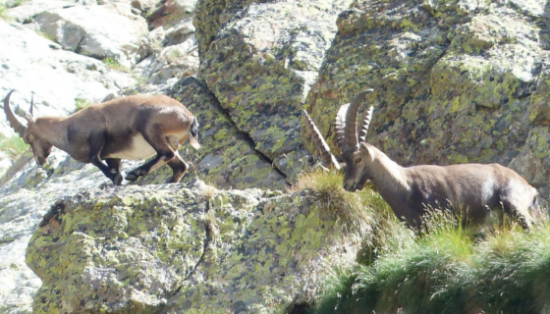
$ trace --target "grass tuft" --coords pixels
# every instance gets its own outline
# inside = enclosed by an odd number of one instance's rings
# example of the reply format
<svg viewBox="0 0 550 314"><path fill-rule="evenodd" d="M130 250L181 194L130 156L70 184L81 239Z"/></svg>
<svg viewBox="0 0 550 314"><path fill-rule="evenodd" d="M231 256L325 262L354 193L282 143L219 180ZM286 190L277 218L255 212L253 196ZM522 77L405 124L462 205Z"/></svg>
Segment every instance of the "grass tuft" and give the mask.
<svg viewBox="0 0 550 314"><path fill-rule="evenodd" d="M122 65L115 59L111 57L108 57L103 59L104 64L110 69L122 72L130 73L131 72L129 69Z"/></svg>
<svg viewBox="0 0 550 314"><path fill-rule="evenodd" d="M300 177L294 186L290 190L290 192L305 190L312 190L317 197L321 207L320 210L326 221L334 223L333 227L337 228L347 233L360 230L373 224L374 222L373 216L366 204L368 204L372 194L366 193L351 193L344 190L342 185L343 179L343 174L318 170L313 172L304 174Z"/></svg>
<svg viewBox="0 0 550 314"><path fill-rule="evenodd" d="M385 240L372 242L379 253L374 259L357 268L355 272L339 278L337 288L325 296L313 313L393 313L397 312L412 313L541 313L550 307L550 224L548 218L544 218L527 231L523 230L515 220L508 219L481 236L468 229L463 228L462 220L444 211L432 210L424 218L424 226L419 232L399 233L401 229L390 220L386 220L375 229L375 239L380 236Z"/></svg>
<svg viewBox="0 0 550 314"><path fill-rule="evenodd" d="M28 147L28 146L19 135L15 135L7 138L0 137L0 151L4 151L12 159L14 159L23 153Z"/></svg>

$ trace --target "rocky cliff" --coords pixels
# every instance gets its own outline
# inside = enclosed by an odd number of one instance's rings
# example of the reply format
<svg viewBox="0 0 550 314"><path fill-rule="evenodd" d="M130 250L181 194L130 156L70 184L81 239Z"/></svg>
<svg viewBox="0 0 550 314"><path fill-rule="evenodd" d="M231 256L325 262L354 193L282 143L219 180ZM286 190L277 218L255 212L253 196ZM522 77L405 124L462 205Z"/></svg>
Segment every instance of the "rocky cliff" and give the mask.
<svg viewBox="0 0 550 314"><path fill-rule="evenodd" d="M7 313L108 312L197 312L268 313L288 310L291 304L314 301L331 264L353 265L362 240L370 234L366 227L348 236L327 233L326 225L335 222L321 215L322 207L310 192L285 193L288 186L317 161L307 135L302 131L301 110L308 110L331 145L335 147L332 121L340 105L347 102L358 92L369 87L376 89L367 102L376 106L368 140L402 165L496 162L519 171L546 199L550 193L547 150L550 139L548 105L548 4L544 1L491 1L457 0L448 1L286 0L201 0L129 1L0 0L0 96L15 88L13 103L25 111L34 96L36 116L52 114L65 115L91 103L132 93L167 94L181 101L199 118L202 149L197 152L184 145L179 154L193 165L180 185L164 185L170 170L162 168L134 184L115 188L95 167L77 163L56 150L43 168L35 166L29 151L17 156L4 152L0 166L5 174L0 183L0 279L7 284L0 285L0 310ZM4 119L0 119L0 147L14 136ZM136 166L136 162L123 162L123 172ZM204 188L202 181L220 190Z"/></svg>

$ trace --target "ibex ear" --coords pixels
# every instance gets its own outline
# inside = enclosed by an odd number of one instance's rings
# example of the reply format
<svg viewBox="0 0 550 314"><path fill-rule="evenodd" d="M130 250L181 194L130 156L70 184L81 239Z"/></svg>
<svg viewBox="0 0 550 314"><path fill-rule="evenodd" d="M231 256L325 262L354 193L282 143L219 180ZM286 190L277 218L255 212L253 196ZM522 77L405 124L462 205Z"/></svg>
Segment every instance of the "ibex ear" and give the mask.
<svg viewBox="0 0 550 314"><path fill-rule="evenodd" d="M364 142L362 142L361 141L360 146L361 151L367 154L372 157L373 155L374 157L374 152L371 147Z"/></svg>

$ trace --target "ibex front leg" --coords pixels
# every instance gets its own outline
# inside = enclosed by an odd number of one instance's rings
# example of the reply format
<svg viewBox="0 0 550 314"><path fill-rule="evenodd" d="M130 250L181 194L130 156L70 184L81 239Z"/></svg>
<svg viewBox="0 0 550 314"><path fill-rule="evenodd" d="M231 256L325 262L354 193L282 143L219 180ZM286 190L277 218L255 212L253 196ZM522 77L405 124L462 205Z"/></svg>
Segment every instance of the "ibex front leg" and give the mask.
<svg viewBox="0 0 550 314"><path fill-rule="evenodd" d="M120 159L107 159L107 166L101 161L100 156L101 151L105 143L105 136L101 133L92 133L89 139L90 151L89 158L91 163L95 166L99 168L105 176L112 180L114 185L121 185L123 178L119 171L120 165Z"/></svg>
<svg viewBox="0 0 550 314"><path fill-rule="evenodd" d="M157 155L150 161L128 173L126 179L130 181L136 181L140 176L144 176L175 158L176 154L173 149L172 149L163 132L160 125L156 125L141 133L146 142L156 151Z"/></svg>

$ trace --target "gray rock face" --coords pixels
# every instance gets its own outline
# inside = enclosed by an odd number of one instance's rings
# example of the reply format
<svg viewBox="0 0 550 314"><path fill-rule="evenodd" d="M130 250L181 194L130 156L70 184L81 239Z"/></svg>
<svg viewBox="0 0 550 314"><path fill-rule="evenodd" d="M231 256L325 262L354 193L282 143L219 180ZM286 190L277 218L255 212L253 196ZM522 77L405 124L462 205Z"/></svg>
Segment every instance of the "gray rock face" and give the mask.
<svg viewBox="0 0 550 314"><path fill-rule="evenodd" d="M152 85L158 85L167 84L172 85L180 79L189 76L193 76L197 73L199 66L199 59L196 41L194 36L191 32L184 41L178 44L168 46L159 51L155 51L153 46L151 49L152 53L135 66L134 71L139 75L147 79L145 83ZM153 40L159 40L155 38Z"/></svg>
<svg viewBox="0 0 550 314"><path fill-rule="evenodd" d="M230 115L240 130L249 134L254 142L257 149L274 161L274 165L280 169L292 182L304 167L307 151L303 148L300 136L300 113L304 106L304 102L311 86L317 80L317 72L324 58L325 50L329 48L336 32L336 19L340 11L346 9L352 1L272 1L265 3L253 3L248 4L228 2L224 6L213 0L201 2L195 23L198 27L197 34L202 51L199 78L204 81ZM214 39L209 44L205 39L211 36L212 26L208 23L218 23L217 19L225 21ZM205 18L210 13L210 20Z"/></svg>
<svg viewBox="0 0 550 314"><path fill-rule="evenodd" d="M306 192L272 197L256 190L236 191L217 191L207 187L187 189L177 184L140 187L111 188L104 190L93 189L52 205L30 242L27 252L27 263L44 280L33 304L34 313L95 311L145 313L221 312L226 313L237 307L247 312L260 313L279 312L298 300L310 300L321 289L324 277L336 265L347 270L361 245L361 234L365 229L346 234L325 231L331 224L330 219L323 220L315 197Z"/></svg>
<svg viewBox="0 0 550 314"><path fill-rule="evenodd" d="M147 27L145 20L140 16L128 17L120 15L116 10L110 9L106 6L76 6L72 8L51 10L37 15L34 19L41 31L49 36L67 50L74 51L98 59L113 58L126 67L133 64L130 57L130 51L137 48L140 37L146 33Z"/></svg>
<svg viewBox="0 0 550 314"><path fill-rule="evenodd" d="M0 54L0 100L12 89L17 89L12 98L13 104L21 106L24 110L28 110L32 95L34 96L35 106L35 116L58 115L74 111L76 99L82 99L90 102L99 101L109 94L134 85L135 81L131 75L117 71L110 70L103 62L62 50L59 45L17 24L9 24L4 21L0 20L0 42L2 42L2 54ZM3 117L0 121L0 134L7 136L14 134Z"/></svg>

